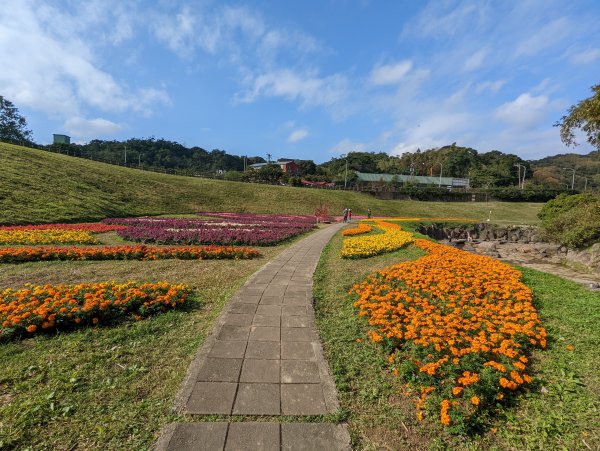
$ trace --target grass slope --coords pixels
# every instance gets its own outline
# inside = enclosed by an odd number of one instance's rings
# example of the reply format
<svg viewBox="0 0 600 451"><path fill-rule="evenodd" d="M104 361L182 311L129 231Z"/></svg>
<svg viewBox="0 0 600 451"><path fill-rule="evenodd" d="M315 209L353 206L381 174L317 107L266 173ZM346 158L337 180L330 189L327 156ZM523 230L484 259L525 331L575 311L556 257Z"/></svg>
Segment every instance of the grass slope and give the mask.
<svg viewBox="0 0 600 451"><path fill-rule="evenodd" d="M3 170L0 185L0 224L46 223L50 222L98 220L106 217L165 214L181 214L199 211L246 211L260 213L312 214L320 204L328 205L331 214L339 215L344 207L350 207L355 214L365 214L370 207L375 215L433 217L465 217L475 219L487 219L490 212L493 221L531 224L537 222L536 215L542 204L526 203L458 203L378 200L366 194L350 192L274 186L183 177L141 171L8 144L0 143L0 166Z"/></svg>

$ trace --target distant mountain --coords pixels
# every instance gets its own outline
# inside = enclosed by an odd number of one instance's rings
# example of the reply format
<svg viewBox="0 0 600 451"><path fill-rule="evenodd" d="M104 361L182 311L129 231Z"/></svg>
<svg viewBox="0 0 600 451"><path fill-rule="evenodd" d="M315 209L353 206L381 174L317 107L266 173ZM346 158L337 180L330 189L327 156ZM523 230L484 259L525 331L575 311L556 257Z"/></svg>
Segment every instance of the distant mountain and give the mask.
<svg viewBox="0 0 600 451"><path fill-rule="evenodd" d="M600 151L593 151L588 154L584 155L569 153L546 157L542 159L530 161L531 168L534 172L534 179L537 183L550 186L563 187L567 185L572 188L573 176L573 169L575 172L575 189L581 191L586 190L586 178L587 180L587 190L600 188Z"/></svg>

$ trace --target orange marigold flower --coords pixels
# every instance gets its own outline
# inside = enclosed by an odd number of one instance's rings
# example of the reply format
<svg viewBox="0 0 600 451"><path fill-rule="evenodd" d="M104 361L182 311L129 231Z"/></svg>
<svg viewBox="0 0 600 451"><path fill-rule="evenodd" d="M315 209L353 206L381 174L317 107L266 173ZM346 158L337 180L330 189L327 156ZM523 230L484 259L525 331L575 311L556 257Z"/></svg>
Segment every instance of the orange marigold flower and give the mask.
<svg viewBox="0 0 600 451"><path fill-rule="evenodd" d="M480 403L480 398L476 396L473 396L470 401L473 405L478 406Z"/></svg>

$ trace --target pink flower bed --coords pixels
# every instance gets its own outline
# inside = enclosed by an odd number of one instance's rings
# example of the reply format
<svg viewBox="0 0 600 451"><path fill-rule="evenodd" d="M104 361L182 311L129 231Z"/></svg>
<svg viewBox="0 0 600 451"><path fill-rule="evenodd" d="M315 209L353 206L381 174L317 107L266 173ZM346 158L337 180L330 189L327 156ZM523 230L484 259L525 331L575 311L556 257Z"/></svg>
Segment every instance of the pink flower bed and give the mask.
<svg viewBox="0 0 600 451"><path fill-rule="evenodd" d="M148 217L136 218L115 218L103 220L105 224L128 226L117 232L123 238L131 241L147 243L172 244L266 245L273 245L292 237L308 231L314 228L315 218L310 216L248 214L250 213L201 213L202 216L210 216L210 218L152 218Z"/></svg>

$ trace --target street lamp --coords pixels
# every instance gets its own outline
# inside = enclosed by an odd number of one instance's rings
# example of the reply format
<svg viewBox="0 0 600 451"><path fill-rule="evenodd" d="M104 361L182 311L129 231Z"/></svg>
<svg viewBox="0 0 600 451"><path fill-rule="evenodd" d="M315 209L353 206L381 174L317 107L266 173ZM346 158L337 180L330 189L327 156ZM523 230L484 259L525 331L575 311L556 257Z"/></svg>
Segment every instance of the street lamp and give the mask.
<svg viewBox="0 0 600 451"><path fill-rule="evenodd" d="M575 175L576 171L574 168L562 168L565 170L571 170L573 172L572 177L571 190L574 190Z"/></svg>
<svg viewBox="0 0 600 451"><path fill-rule="evenodd" d="M437 163L441 166L440 167L439 184L438 187L441 187L442 179L442 175L443 167L442 163Z"/></svg>

